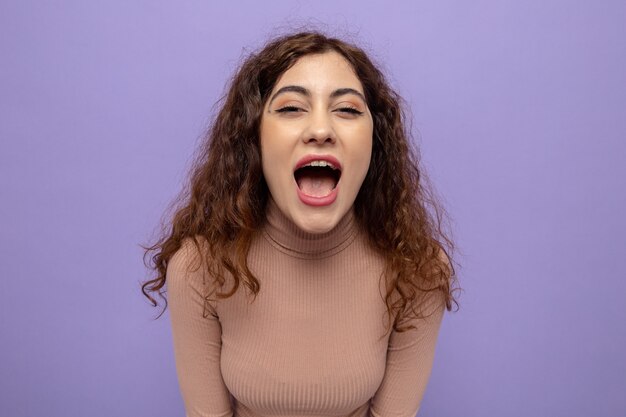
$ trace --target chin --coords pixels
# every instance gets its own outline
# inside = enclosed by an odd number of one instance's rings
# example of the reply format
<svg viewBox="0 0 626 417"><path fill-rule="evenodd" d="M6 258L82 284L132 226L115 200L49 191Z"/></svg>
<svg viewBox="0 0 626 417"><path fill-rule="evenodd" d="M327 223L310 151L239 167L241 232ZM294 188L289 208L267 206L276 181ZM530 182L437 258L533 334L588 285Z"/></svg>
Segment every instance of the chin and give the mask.
<svg viewBox="0 0 626 417"><path fill-rule="evenodd" d="M339 220L331 213L317 213L310 215L304 215L300 214L299 218L294 219L294 223L302 230L308 233L319 234L326 233L330 231L338 224Z"/></svg>

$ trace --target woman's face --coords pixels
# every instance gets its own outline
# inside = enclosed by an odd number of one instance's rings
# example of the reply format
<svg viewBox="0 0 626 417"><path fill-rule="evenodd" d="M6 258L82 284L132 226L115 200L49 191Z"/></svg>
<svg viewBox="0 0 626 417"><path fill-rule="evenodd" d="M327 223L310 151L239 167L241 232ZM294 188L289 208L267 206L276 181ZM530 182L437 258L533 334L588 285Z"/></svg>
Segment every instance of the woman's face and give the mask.
<svg viewBox="0 0 626 417"><path fill-rule="evenodd" d="M371 157L373 136L373 119L365 101L363 88L348 61L335 51L303 56L278 79L263 110L260 127L260 141L263 173L272 197L281 211L301 229L311 233L323 233L331 230L352 207L369 167Z"/></svg>

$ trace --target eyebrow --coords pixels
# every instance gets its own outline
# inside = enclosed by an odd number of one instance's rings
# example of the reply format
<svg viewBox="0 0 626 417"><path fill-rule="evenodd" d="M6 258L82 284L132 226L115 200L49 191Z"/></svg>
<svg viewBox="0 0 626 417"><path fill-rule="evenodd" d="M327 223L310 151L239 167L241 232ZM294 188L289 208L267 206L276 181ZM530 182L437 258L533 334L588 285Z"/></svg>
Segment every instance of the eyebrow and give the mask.
<svg viewBox="0 0 626 417"><path fill-rule="evenodd" d="M307 97L311 97L311 92L307 89L301 86L293 85L288 85L279 89L272 97L269 102L268 107L272 103L274 99L281 94L289 92L293 92L301 94ZM340 88L335 90L330 94L330 98L335 98L344 95L350 94L355 95L362 99L366 104L367 101L362 93L352 88Z"/></svg>

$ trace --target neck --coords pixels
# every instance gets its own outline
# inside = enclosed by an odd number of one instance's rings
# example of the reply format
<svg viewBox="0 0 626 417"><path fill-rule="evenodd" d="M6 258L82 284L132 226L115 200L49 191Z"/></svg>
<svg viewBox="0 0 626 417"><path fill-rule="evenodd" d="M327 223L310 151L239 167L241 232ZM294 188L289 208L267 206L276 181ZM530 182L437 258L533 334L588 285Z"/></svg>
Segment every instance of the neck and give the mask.
<svg viewBox="0 0 626 417"><path fill-rule="evenodd" d="M356 222L352 208L344 215L333 229L324 233L310 233L301 229L279 209L274 200L270 196L266 209L266 221L263 227L263 234L272 245L281 251L293 257L308 259L323 258L334 255L347 247L354 239L356 235Z"/></svg>

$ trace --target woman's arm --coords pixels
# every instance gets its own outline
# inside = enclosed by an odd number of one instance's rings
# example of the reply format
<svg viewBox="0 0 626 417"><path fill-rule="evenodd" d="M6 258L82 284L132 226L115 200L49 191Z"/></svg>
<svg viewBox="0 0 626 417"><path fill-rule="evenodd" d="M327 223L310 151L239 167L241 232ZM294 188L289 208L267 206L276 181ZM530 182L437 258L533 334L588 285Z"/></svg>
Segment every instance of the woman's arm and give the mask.
<svg viewBox="0 0 626 417"><path fill-rule="evenodd" d="M223 381L220 369L221 341L221 326L215 310L207 304L209 313L207 318L203 317L204 302L202 276L202 268L193 271L198 264L198 250L190 239L186 239L180 249L173 255L168 264L166 277L168 305L170 309L170 315L176 367L179 384L185 407L187 417L233 417L229 392ZM195 268L188 268L191 264Z"/></svg>
<svg viewBox="0 0 626 417"><path fill-rule="evenodd" d="M370 417L414 417L419 409L421 401L429 379L434 359L435 347L445 307L441 296L434 294L428 301L429 306L423 311L434 313L426 318L412 322L416 327L405 332L399 333L392 330L389 340L385 374L382 383L371 401L370 412Z"/></svg>

